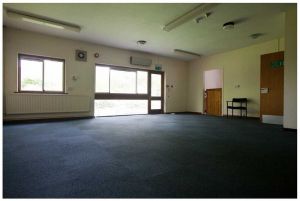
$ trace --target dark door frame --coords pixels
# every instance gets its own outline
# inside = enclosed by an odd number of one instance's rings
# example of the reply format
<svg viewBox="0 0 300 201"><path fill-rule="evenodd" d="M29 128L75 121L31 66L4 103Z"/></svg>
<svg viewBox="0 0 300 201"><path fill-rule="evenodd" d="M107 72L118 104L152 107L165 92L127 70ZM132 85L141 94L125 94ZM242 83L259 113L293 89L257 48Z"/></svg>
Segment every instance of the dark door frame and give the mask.
<svg viewBox="0 0 300 201"><path fill-rule="evenodd" d="M164 72L159 71L155 71L151 70L149 71L148 72L148 97L149 95L148 102L148 114L159 114L164 113ZM159 97L151 96L151 74L160 74L161 76L161 96ZM151 101L153 100L160 100L161 102L161 109L151 109Z"/></svg>

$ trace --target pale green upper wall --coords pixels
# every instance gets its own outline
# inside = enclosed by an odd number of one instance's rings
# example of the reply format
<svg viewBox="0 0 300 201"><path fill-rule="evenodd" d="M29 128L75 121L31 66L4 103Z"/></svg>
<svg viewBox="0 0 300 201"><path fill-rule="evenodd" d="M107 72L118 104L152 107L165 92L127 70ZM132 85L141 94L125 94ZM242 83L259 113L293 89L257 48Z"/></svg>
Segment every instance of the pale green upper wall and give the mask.
<svg viewBox="0 0 300 201"><path fill-rule="evenodd" d="M297 129L297 6L295 3L286 13L286 26L285 30L286 44L285 58L284 77L284 127L287 128Z"/></svg>
<svg viewBox="0 0 300 201"><path fill-rule="evenodd" d="M226 114L226 101L236 97L245 97L249 99L248 112L249 116L259 117L260 107L260 55L275 52L279 50L284 51L284 38L280 39L274 40L251 46L224 53L204 57L193 61L189 63L189 73L188 96L188 111L197 112L203 112L203 100L204 80L203 75L205 70L214 69L223 69L223 98L223 114ZM241 86L239 88L235 88L236 84Z"/></svg>

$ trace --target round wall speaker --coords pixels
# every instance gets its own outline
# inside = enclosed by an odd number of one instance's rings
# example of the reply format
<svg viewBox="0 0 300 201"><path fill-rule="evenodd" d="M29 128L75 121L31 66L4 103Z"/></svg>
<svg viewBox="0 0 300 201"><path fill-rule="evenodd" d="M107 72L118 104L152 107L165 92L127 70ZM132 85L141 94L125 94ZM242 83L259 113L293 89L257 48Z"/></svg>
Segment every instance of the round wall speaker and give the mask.
<svg viewBox="0 0 300 201"><path fill-rule="evenodd" d="M100 57L99 56L99 53L95 53L94 56L96 58Z"/></svg>

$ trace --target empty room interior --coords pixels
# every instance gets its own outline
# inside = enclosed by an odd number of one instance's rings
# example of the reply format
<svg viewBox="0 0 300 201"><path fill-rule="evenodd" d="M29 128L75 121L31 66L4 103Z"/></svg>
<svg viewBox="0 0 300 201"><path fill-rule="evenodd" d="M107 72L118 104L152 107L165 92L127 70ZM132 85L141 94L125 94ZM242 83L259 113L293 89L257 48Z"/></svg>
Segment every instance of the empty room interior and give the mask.
<svg viewBox="0 0 300 201"><path fill-rule="evenodd" d="M297 3L106 3L3 3L3 198L297 198Z"/></svg>

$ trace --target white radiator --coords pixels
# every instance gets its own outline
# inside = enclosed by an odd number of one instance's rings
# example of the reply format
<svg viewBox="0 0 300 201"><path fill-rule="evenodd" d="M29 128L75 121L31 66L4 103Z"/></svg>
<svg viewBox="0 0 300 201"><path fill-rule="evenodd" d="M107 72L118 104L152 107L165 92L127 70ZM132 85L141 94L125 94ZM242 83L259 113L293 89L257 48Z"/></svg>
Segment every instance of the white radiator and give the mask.
<svg viewBox="0 0 300 201"><path fill-rule="evenodd" d="M58 113L79 112L86 112L90 111L90 100L89 96L69 95L47 94L13 94L5 96L5 100L6 110L6 114L27 114L50 113Z"/></svg>

